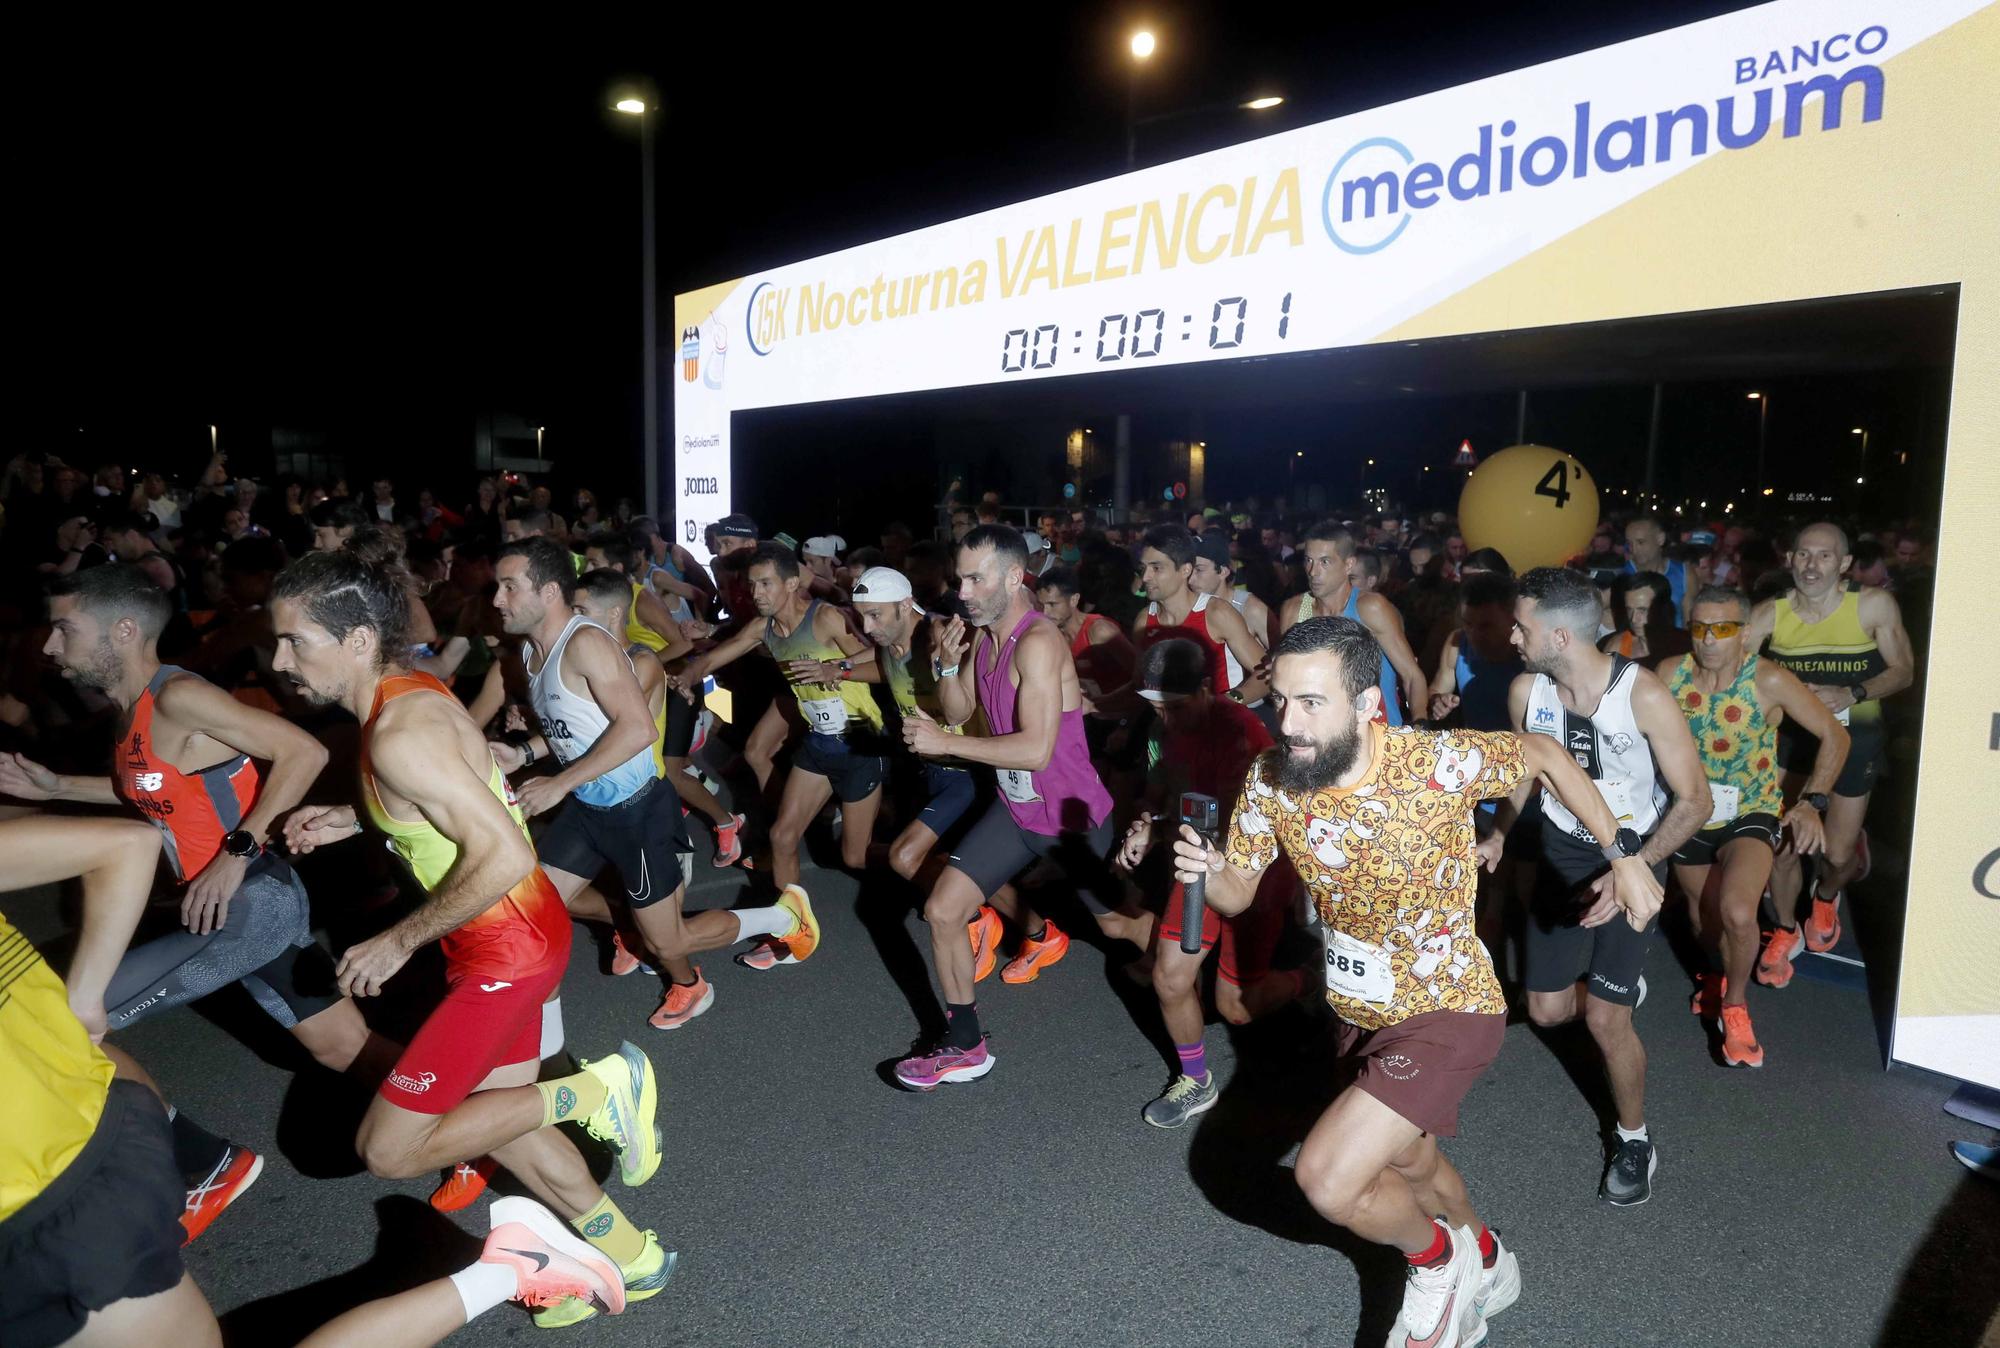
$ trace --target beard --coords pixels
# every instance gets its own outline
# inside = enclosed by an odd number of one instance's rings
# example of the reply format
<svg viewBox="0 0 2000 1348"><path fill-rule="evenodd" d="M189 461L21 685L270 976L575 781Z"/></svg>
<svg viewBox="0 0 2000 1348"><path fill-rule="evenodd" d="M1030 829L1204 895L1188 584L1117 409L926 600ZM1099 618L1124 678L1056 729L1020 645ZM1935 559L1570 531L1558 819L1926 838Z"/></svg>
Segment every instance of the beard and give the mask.
<svg viewBox="0 0 2000 1348"><path fill-rule="evenodd" d="M1523 668L1530 673L1555 677L1561 673L1561 664L1552 647L1544 647L1542 651L1533 653L1524 650L1522 654Z"/></svg>
<svg viewBox="0 0 2000 1348"><path fill-rule="evenodd" d="M1332 786L1352 768L1359 754L1363 726L1357 721L1346 733L1324 742L1308 739L1285 738L1279 742L1288 751L1280 757L1275 775L1278 787L1292 795L1304 795ZM1316 752L1312 758L1301 761L1290 753L1291 748L1313 748Z"/></svg>
<svg viewBox="0 0 2000 1348"><path fill-rule="evenodd" d="M108 692L117 686L123 671L107 636L97 647L76 664L65 664L61 666L62 673L72 681L100 692Z"/></svg>

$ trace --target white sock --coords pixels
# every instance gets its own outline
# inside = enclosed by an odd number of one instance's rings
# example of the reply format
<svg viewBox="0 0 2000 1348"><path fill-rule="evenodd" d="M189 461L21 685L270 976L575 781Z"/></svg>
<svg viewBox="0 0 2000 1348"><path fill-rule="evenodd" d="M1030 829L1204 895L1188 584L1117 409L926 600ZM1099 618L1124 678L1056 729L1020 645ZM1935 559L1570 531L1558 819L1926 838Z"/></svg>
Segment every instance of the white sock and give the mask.
<svg viewBox="0 0 2000 1348"><path fill-rule="evenodd" d="M796 929L796 919L792 913L783 907L775 906L745 910L735 910L732 915L737 919L739 926L738 940L759 935L781 937L789 934Z"/></svg>
<svg viewBox="0 0 2000 1348"><path fill-rule="evenodd" d="M479 1262L450 1275L449 1279L460 1297L468 1323L483 1313L512 1298L518 1290L517 1270L501 1264Z"/></svg>
<svg viewBox="0 0 2000 1348"><path fill-rule="evenodd" d="M539 1057L546 1060L563 1050L565 1039L560 999L555 997L542 1005Z"/></svg>
<svg viewBox="0 0 2000 1348"><path fill-rule="evenodd" d="M1628 1130L1621 1126L1615 1126L1616 1133L1621 1141L1650 1141L1647 1126L1643 1123L1635 1130Z"/></svg>

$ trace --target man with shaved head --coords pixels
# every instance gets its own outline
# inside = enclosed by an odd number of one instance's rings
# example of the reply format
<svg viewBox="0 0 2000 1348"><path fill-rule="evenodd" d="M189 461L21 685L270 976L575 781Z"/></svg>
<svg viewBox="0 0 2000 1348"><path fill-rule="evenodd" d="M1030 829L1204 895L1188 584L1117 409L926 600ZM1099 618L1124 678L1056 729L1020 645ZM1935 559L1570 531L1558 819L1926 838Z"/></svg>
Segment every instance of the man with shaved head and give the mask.
<svg viewBox="0 0 2000 1348"><path fill-rule="evenodd" d="M1755 607L1746 646L1755 651L1768 639L1770 656L1802 680L1847 728L1851 748L1829 798L1806 795L1823 816L1825 843L1813 888L1811 914L1801 935L1796 922L1801 869L1796 849L1777 855L1770 885L1777 920L1756 966L1757 981L1780 988L1790 981L1793 962L1802 950L1831 951L1842 936L1839 909L1846 885L1866 870L1863 820L1884 747L1880 700L1908 688L1914 678L1914 658L1897 603L1889 591L1847 583L1853 559L1848 534L1834 523L1820 521L1801 530L1788 558L1792 581L1786 592ZM1817 753L1817 741L1794 725L1781 727L1777 753L1787 802L1797 798Z"/></svg>
<svg viewBox="0 0 2000 1348"><path fill-rule="evenodd" d="M1625 575L1649 572L1666 576L1671 589L1673 620L1675 627L1685 628L1691 592L1688 582L1688 568L1684 561L1665 558L1666 531L1657 520L1643 516L1631 520L1624 529L1629 559L1624 568Z"/></svg>

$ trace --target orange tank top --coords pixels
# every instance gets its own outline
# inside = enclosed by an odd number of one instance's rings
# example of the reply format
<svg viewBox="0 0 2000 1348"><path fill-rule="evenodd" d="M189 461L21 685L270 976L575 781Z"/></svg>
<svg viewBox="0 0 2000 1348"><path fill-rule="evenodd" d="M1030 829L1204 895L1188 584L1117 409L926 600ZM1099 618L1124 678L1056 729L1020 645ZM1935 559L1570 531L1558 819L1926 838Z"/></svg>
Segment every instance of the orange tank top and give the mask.
<svg viewBox="0 0 2000 1348"><path fill-rule="evenodd" d="M257 769L248 757L240 754L196 773L183 773L156 752L151 738L156 696L168 680L186 673L177 667L161 666L134 705L127 728L117 741L112 779L116 793L152 823L163 836L164 849L177 877L184 882L202 871L220 851L224 836L237 828L254 805L260 783Z"/></svg>

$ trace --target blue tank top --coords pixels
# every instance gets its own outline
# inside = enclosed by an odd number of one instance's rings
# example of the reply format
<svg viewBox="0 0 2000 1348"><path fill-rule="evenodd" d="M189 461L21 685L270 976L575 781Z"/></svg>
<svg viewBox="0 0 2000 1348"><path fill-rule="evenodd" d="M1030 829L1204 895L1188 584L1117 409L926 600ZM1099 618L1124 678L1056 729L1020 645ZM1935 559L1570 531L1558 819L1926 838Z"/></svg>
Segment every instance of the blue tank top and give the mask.
<svg viewBox="0 0 2000 1348"><path fill-rule="evenodd" d="M1405 724L1401 708L1398 680L1393 666L1385 654L1380 659L1378 682L1382 695L1382 704L1388 725L1392 727L1399 727ZM1358 607L1359 590L1350 586L1349 596L1341 615L1357 622L1361 622Z"/></svg>
<svg viewBox="0 0 2000 1348"><path fill-rule="evenodd" d="M1456 664L1456 678L1463 724L1468 729L1482 731L1505 731L1513 729L1509 719L1508 692L1512 679L1525 669L1518 657L1497 661L1482 659L1466 645L1461 632Z"/></svg>

